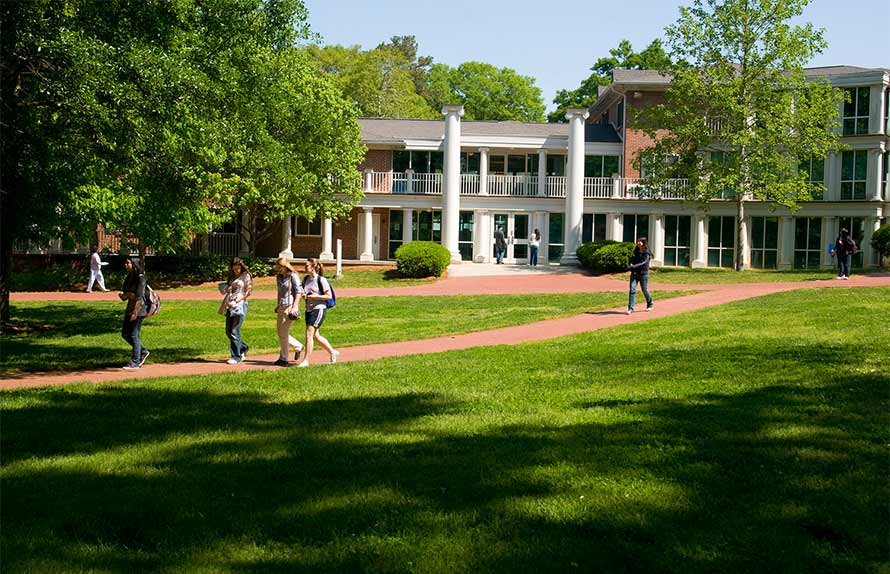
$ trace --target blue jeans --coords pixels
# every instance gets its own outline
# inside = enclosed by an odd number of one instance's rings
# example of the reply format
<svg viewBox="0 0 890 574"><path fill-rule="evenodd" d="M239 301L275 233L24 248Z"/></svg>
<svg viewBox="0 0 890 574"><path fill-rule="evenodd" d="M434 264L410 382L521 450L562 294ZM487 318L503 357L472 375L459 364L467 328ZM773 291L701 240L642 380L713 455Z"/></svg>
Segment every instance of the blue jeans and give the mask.
<svg viewBox="0 0 890 574"><path fill-rule="evenodd" d="M629 300L628 309L633 312L634 308L637 285L638 282L647 302L647 308L651 308L653 305L653 301L648 289L648 273L640 275L631 273L630 280Z"/></svg>
<svg viewBox="0 0 890 574"><path fill-rule="evenodd" d="M837 275L840 277L849 277L852 257L852 254L842 255L837 255L838 265L839 270Z"/></svg>
<svg viewBox="0 0 890 574"><path fill-rule="evenodd" d="M538 247L530 246L530 255L529 262L531 266L536 266L538 262Z"/></svg>
<svg viewBox="0 0 890 574"><path fill-rule="evenodd" d="M246 315L243 314L239 315L226 315L226 334L230 341L230 348L231 358L241 361L242 354L246 353L249 349L248 345L244 343L241 337L241 327L244 321Z"/></svg>
<svg viewBox="0 0 890 574"><path fill-rule="evenodd" d="M502 263L505 251L505 248L503 248L495 247L496 261L498 264Z"/></svg>
<svg viewBox="0 0 890 574"><path fill-rule="evenodd" d="M134 320L131 320L129 315L125 317L121 334L123 339L132 346L132 350L131 363L138 365L144 355L149 351L142 346L140 336L141 326L145 317L138 317Z"/></svg>

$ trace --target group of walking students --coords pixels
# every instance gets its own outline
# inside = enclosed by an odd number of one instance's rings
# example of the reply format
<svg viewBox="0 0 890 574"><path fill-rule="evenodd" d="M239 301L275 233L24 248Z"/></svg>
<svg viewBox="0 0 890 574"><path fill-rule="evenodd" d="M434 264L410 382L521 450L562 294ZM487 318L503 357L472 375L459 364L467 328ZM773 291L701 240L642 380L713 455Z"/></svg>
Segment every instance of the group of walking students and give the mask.
<svg viewBox="0 0 890 574"><path fill-rule="evenodd" d="M286 258L276 260L277 304L275 310L277 317L277 332L280 343L279 357L274 365L287 367L290 350L294 349L294 359L298 367L308 367L316 342L329 353L331 363L336 363L339 353L320 332L332 294L330 283L323 275L323 265L312 257L305 262L305 275L302 281ZM249 268L236 256L231 262L228 279L219 286L223 298L218 312L225 316L225 331L230 344L230 356L226 363L233 365L241 363L246 357L250 347L242 338L241 330L248 312L248 300L252 291L252 279ZM141 368L151 352L141 344L141 327L149 308L148 290L140 259L131 256L124 261L127 275L119 295L120 299L127 302L121 336L132 348L131 360L122 368L130 370ZM305 346L290 334L292 321L300 319L300 302L305 300Z"/></svg>

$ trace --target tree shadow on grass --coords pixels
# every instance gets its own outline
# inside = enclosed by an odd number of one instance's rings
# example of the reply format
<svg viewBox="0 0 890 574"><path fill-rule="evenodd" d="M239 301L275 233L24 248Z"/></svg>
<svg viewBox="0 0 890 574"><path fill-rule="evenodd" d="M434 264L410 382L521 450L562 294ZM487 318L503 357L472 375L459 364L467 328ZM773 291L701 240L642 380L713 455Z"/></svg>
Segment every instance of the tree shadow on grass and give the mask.
<svg viewBox="0 0 890 574"><path fill-rule="evenodd" d="M887 464L882 437L886 424L886 375L854 375L810 387L794 384L772 385L737 394L706 393L689 400L651 399L580 401L574 408L610 408L612 422L513 424L482 431L427 423L461 415L472 407L430 392L287 403L262 394L109 387L87 395L58 390L25 392L25 407L3 410L3 523L17 526L3 531L4 571L14 572L54 565L73 570L106 569L132 571L203 569L240 572L635 572L863 572L878 568L885 556Z"/></svg>

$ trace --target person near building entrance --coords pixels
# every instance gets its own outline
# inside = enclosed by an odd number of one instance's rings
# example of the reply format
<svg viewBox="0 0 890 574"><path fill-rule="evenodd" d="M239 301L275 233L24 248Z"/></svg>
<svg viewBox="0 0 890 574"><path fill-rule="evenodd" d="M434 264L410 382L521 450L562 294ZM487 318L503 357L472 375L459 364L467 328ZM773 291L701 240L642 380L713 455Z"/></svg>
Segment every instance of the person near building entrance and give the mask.
<svg viewBox="0 0 890 574"><path fill-rule="evenodd" d="M102 267L108 264L102 261L98 252L98 248L94 246L95 247L91 247L90 264L90 275L86 292L88 293L92 292L92 289L95 282L98 281L99 287L102 292L107 292L108 290L105 286L104 277L101 270Z"/></svg>
<svg viewBox="0 0 890 574"><path fill-rule="evenodd" d="M650 255L648 248L647 238L642 237L638 239L630 260L629 268L630 272L630 278L629 301L627 313L629 315L633 313L635 308L635 300L637 284L639 284L647 303L646 311L651 311L653 307L653 301L649 291L648 286Z"/></svg>
<svg viewBox="0 0 890 574"><path fill-rule="evenodd" d="M139 369L144 363L150 353L141 343L141 326L147 314L148 308L145 300L146 292L146 279L139 258L131 257L126 259L124 264L127 274L119 295L120 300L127 302L122 329L122 337L132 348L131 360L123 368L129 370Z"/></svg>
<svg viewBox="0 0 890 574"><path fill-rule="evenodd" d="M288 354L290 347L295 350L294 360L298 361L304 346L290 334L291 323L300 317L299 303L303 295L303 289L298 276L286 258L279 258L276 262L277 271L276 278L278 293L278 302L275 310L277 315L277 332L280 344L280 354L275 366L288 366Z"/></svg>
<svg viewBox="0 0 890 574"><path fill-rule="evenodd" d="M249 347L243 340L241 336L241 328L245 319L248 308L247 299L250 295L252 290L252 279L248 268L239 257L234 257L232 261L224 299L219 312L226 315L226 334L230 344L230 357L226 362L231 365L241 363L246 357Z"/></svg>
<svg viewBox="0 0 890 574"><path fill-rule="evenodd" d="M327 339L320 334L319 330L326 317L327 303L331 298L331 285L323 275L323 265L313 257L306 260L305 268L306 274L302 284L306 306L305 320L306 324L306 334L305 353L298 367L309 367L310 359L314 349L314 342L316 341L329 353L331 364L336 363L340 352L334 349Z"/></svg>
<svg viewBox="0 0 890 574"><path fill-rule="evenodd" d="M535 228L533 233L529 241L530 249L529 265L536 267L538 260L538 253L541 241L541 237L539 229Z"/></svg>
<svg viewBox="0 0 890 574"><path fill-rule="evenodd" d="M833 255L837 258L838 266L838 274L837 279L849 280L850 275L850 269L853 255L855 254L857 247L849 232L846 228L842 228L836 240Z"/></svg>
<svg viewBox="0 0 890 574"><path fill-rule="evenodd" d="M506 238L502 226L498 226L494 234L495 246L496 264L503 264L503 258L507 248Z"/></svg>

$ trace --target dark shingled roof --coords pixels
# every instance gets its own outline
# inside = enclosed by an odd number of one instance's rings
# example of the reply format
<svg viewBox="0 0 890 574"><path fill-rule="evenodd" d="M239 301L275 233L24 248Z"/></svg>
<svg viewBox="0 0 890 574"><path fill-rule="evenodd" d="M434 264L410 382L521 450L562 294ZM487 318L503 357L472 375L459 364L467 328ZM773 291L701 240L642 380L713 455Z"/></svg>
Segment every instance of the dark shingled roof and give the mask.
<svg viewBox="0 0 890 574"><path fill-rule="evenodd" d="M362 139L365 143L396 144L412 139L441 140L444 136L445 120L386 119L376 118L360 118L359 122L361 129ZM461 136L488 137L568 137L568 125L556 123L531 123L511 121L461 121ZM611 126L587 124L585 131L585 141L614 142L621 142L617 134Z"/></svg>

